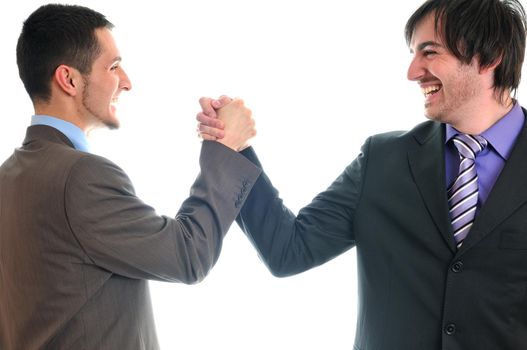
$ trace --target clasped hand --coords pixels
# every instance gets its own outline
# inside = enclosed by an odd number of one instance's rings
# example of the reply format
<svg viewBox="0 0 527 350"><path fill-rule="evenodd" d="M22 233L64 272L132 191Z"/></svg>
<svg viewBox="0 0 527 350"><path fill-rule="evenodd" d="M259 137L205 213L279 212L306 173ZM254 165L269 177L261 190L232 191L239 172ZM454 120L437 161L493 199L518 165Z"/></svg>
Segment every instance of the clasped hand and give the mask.
<svg viewBox="0 0 527 350"><path fill-rule="evenodd" d="M251 110L245 107L243 100L235 98L235 99L226 96L222 96L218 99L214 99L206 97L200 98L199 102L202 110L196 117L198 124L197 132L203 140L215 140L236 151L240 151L249 146L249 140L256 135L255 123L253 119Z"/></svg>

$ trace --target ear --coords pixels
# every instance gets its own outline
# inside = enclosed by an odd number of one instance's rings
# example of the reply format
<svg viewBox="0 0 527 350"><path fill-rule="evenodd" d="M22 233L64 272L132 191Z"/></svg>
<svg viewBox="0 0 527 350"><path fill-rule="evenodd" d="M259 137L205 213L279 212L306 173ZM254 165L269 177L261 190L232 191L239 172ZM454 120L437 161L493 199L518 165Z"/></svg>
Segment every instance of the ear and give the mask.
<svg viewBox="0 0 527 350"><path fill-rule="evenodd" d="M58 87L66 94L71 96L75 96L79 93L79 89L82 77L79 71L72 67L65 65L59 65L55 71L53 78Z"/></svg>

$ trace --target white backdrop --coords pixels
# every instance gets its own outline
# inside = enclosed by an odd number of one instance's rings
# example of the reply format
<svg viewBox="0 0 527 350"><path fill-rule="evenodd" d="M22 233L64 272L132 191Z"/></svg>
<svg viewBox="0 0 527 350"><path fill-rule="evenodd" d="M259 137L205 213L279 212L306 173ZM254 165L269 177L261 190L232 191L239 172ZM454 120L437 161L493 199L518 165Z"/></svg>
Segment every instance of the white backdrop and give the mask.
<svg viewBox="0 0 527 350"><path fill-rule="evenodd" d="M116 26L114 33L123 58L123 66L131 78L133 90L121 96L119 110L122 126L119 131L98 131L90 135L95 152L113 160L129 174L140 198L156 208L159 214L175 215L198 171L197 162L200 146L194 130L199 97L225 94L242 97L253 111L259 133L253 143L266 170L289 207L295 212L328 186L354 158L366 137L374 133L398 129L407 129L424 120L422 109L423 99L416 83L406 81L406 70L411 58L403 36L404 24L422 0L352 2L348 0L223 0L123 2L104 0L76 1L104 13ZM150 282L161 349L352 349L355 330L357 282L354 249L322 266L297 276L282 279L274 278L259 260L255 251L238 227L234 224L225 240L222 254L216 266L204 282L195 286ZM33 109L18 77L15 56L15 46L23 21L42 1L20 0L3 9L0 22L0 95L2 111L0 122L0 160L5 158L21 143Z"/></svg>

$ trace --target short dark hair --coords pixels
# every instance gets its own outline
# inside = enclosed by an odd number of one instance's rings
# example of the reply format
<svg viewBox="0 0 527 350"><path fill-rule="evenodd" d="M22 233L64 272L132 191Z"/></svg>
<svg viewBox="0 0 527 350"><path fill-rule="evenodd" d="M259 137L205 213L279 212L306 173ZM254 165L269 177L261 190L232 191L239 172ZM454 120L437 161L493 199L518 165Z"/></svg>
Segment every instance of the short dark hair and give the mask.
<svg viewBox="0 0 527 350"><path fill-rule="evenodd" d="M51 96L51 79L57 67L63 63L77 69L83 74L90 74L93 61L100 55L101 49L95 31L99 28L114 28L112 24L102 14L85 7L74 5L68 5L49 4L40 7L29 16L24 23L17 45L17 63L20 77L33 103L37 100L48 101Z"/></svg>
<svg viewBox="0 0 527 350"><path fill-rule="evenodd" d="M405 29L405 38L409 46L417 25L427 16L431 14L435 17L436 32L441 38L449 51L464 64L470 64L475 56L482 67L488 67L501 60L495 71L493 88L497 96L508 90L515 94L521 80L521 71L525 53L526 27L525 11L521 4L518 0L428 0L408 19Z"/></svg>

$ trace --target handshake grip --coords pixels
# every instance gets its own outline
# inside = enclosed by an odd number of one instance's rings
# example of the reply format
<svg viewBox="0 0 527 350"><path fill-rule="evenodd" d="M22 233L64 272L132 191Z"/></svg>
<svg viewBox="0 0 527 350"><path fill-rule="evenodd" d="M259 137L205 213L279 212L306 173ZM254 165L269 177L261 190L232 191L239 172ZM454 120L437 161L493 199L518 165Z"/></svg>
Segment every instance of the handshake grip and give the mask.
<svg viewBox="0 0 527 350"><path fill-rule="evenodd" d="M206 140L215 140L238 152L248 147L250 139L256 135L255 121L252 117L252 111L244 105L244 101L240 99L227 99L223 98L212 103L211 99L201 99L200 102L204 111L198 114L198 121L200 122L198 129L201 137ZM214 104L220 108L214 109ZM206 101L209 103L202 103Z"/></svg>

